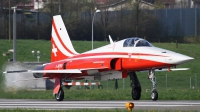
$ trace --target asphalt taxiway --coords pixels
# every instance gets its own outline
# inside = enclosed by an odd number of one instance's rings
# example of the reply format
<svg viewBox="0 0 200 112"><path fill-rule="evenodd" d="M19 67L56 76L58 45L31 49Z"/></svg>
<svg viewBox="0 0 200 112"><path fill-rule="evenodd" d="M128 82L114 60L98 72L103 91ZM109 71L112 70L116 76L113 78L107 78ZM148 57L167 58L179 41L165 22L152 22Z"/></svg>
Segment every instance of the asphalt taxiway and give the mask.
<svg viewBox="0 0 200 112"><path fill-rule="evenodd" d="M54 109L58 110L73 109L118 109L124 109L125 107L125 103L128 102L133 102L135 106L134 109L137 110L193 110L200 111L200 101L188 101L182 100L176 101L178 100L168 101L170 100L164 101L159 101L161 100L155 101L146 100L132 101L119 101L115 100L111 101L63 101L59 102L54 100L30 100L12 99L0 99L0 108L7 108L11 109L18 108L37 109L47 109L49 110Z"/></svg>

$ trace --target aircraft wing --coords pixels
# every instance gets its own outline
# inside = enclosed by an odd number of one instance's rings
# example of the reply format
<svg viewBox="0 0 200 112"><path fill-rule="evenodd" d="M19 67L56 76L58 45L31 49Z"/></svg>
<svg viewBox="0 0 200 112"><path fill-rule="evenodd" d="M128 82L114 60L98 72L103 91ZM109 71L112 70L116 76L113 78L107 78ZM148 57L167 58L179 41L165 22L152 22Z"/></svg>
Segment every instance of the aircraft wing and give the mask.
<svg viewBox="0 0 200 112"><path fill-rule="evenodd" d="M172 69L160 69L162 70L158 69L155 69L156 72L161 72L166 71L170 72L171 71L176 71L189 70L191 68L174 68ZM148 70L144 70L142 71L138 71L141 72L150 72Z"/></svg>
<svg viewBox="0 0 200 112"><path fill-rule="evenodd" d="M81 70L77 69L67 69L65 70L24 70L10 71L6 71L2 73L82 73Z"/></svg>
<svg viewBox="0 0 200 112"><path fill-rule="evenodd" d="M163 69L161 70L157 69L154 71L176 71L189 70L191 68L175 68L171 69Z"/></svg>

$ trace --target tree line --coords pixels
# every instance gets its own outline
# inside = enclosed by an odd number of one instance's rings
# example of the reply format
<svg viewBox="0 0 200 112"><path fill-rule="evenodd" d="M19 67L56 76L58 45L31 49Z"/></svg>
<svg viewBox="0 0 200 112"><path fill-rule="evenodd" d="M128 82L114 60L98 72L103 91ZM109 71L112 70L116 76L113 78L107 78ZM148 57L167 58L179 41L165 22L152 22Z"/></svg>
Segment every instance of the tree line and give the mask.
<svg viewBox="0 0 200 112"><path fill-rule="evenodd" d="M20 17L18 17L17 26L17 38L22 39L43 39L50 40L51 36L51 27L52 17L55 15L62 15L65 24L70 37L73 40L86 40L90 41L92 32L92 20L96 9L100 9L101 11L100 13L96 13L95 15L93 27L94 35L94 40L102 41L108 39L108 35L112 36L113 40L118 40L131 37L135 37L135 36L147 39L148 40L154 42L167 40L168 36L164 35L165 31L164 27L162 25L158 20L156 16L151 10L145 9L143 5L142 0L135 0L134 4L131 0L126 0L123 6L122 4L118 6L118 10L110 11L110 7L112 2L107 2L103 5L99 5L95 0L87 1L89 0L48 0L50 1L44 5L46 6L42 9L39 9L37 13L27 12L26 8L24 7L21 12L19 12ZM9 39L9 15L8 10L2 9L9 6L9 1L11 1L10 6L13 6L18 3L24 3L24 5L31 0L3 0L0 4L1 9L0 10L0 18L2 18L0 21L0 27L3 28L0 32L0 39ZM154 0L155 5L159 8L163 8L163 4L158 1L160 0ZM45 15L45 20L43 16L41 15ZM118 0L119 2L122 0ZM11 26L12 29L12 23Z"/></svg>

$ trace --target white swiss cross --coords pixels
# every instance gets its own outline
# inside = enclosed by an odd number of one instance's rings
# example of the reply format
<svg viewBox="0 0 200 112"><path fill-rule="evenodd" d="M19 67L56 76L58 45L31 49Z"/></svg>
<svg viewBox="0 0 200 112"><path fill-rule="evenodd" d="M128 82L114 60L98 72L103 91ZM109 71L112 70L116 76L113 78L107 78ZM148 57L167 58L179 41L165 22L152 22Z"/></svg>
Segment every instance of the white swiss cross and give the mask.
<svg viewBox="0 0 200 112"><path fill-rule="evenodd" d="M57 51L57 49L54 45L53 43L52 53L53 52L56 58L57 54L56 53Z"/></svg>

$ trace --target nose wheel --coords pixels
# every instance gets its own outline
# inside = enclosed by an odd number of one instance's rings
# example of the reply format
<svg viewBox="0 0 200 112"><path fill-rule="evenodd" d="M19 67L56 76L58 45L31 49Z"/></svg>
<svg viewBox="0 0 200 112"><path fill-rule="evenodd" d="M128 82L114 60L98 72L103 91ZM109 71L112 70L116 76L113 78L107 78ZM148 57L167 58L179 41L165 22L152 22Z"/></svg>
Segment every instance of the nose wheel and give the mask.
<svg viewBox="0 0 200 112"><path fill-rule="evenodd" d="M149 70L148 78L151 80L152 84L151 98L154 102L155 101L158 99L158 93L156 89L156 82L155 71L153 70Z"/></svg>
<svg viewBox="0 0 200 112"><path fill-rule="evenodd" d="M151 98L154 102L155 101L158 99L158 92L155 90L153 90L151 94Z"/></svg>

